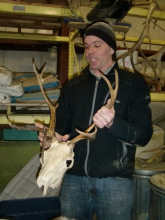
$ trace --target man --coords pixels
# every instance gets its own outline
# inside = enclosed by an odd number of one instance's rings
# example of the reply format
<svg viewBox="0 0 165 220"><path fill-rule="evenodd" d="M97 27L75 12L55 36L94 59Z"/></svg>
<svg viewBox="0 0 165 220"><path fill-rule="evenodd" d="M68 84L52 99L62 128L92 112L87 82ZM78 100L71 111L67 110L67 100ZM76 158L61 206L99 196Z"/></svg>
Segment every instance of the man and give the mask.
<svg viewBox="0 0 165 220"><path fill-rule="evenodd" d="M148 87L144 79L136 74L118 68L117 64L111 59L116 50L116 41L115 34L112 27L106 22L101 21L90 24L86 29L84 35L84 42L85 52L89 65L83 70L81 75L70 80L62 89L59 101L59 105L56 115L56 134L59 141L65 141L69 138L71 139L77 135L75 128L84 131L93 121L98 129L95 141L83 140L76 143L74 150L75 155L73 168L69 169L64 177L60 191L61 211L62 215L69 219L73 218L77 220L91 220L94 212L98 220L132 220L133 196L133 190L132 175L134 168L134 161L136 145L146 146L152 135L151 116L151 111L149 106L150 98ZM115 104L111 110L106 107L111 101L106 82L100 76L100 70L104 73L115 88L115 69L117 70L119 78L119 87ZM39 140L43 141L43 134L40 133Z"/></svg>

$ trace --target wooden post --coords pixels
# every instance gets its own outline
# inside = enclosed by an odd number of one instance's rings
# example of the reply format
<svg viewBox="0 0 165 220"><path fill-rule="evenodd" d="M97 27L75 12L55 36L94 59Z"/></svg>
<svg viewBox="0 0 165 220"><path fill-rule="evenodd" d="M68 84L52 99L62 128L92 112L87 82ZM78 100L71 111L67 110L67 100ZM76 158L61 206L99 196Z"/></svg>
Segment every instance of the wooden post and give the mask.
<svg viewBox="0 0 165 220"><path fill-rule="evenodd" d="M64 42L60 43L58 51L58 55L56 56L58 56L57 65L57 74L59 75L59 79L61 84L62 85L68 81L68 58L69 56L68 43L62 43ZM62 27L59 34L61 36L69 36L69 30L68 25L64 22L62 22Z"/></svg>

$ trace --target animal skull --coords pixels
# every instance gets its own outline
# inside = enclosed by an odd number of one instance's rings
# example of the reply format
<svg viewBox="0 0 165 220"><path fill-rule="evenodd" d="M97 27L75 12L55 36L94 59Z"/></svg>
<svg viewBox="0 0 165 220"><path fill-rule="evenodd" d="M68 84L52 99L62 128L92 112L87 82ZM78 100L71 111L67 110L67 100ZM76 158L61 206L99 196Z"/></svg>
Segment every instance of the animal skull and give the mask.
<svg viewBox="0 0 165 220"><path fill-rule="evenodd" d="M56 139L51 145L49 149L45 150L44 153L43 160L41 157L40 160L42 167L40 171L39 175L37 179L37 183L39 187L44 187L43 194L44 195L46 195L48 187L54 188L58 187L61 183L64 175L67 170L73 166L74 160L74 154L73 149L74 145L73 143L65 142L61 142L59 143Z"/></svg>

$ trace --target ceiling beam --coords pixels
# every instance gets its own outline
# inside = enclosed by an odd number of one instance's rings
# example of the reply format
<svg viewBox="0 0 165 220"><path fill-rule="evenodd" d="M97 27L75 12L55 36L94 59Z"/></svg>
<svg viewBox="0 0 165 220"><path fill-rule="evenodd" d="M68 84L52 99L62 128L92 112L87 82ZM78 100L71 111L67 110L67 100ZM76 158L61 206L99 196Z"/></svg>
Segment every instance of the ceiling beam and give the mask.
<svg viewBox="0 0 165 220"><path fill-rule="evenodd" d="M151 42L150 42L148 38L144 38L146 39L143 39L143 44L150 44L151 43L151 45L157 45L164 46L165 44L165 40L160 40L152 39ZM117 33L116 38L118 41L121 41L125 40L125 42L137 42L139 38L138 37L126 36L124 40L122 35L118 35Z"/></svg>
<svg viewBox="0 0 165 220"><path fill-rule="evenodd" d="M132 8L128 11L127 16L133 16L142 18L146 18L148 14L148 9L141 8L137 7L134 7ZM155 10L152 15L152 19L159 20L165 20L165 12L163 11L161 11Z"/></svg>
<svg viewBox="0 0 165 220"><path fill-rule="evenodd" d="M6 32L8 33L0 33L0 39L10 39L15 40L13 39L18 40L35 40L39 41L56 42L69 42L69 37L55 36L49 35L43 34L45 35L33 34L28 34L20 33L22 34L14 33L10 33Z"/></svg>
<svg viewBox="0 0 165 220"><path fill-rule="evenodd" d="M69 37L63 36L57 36L42 34L44 35L38 34L32 34L20 33L22 34L14 33L1 33L0 31L0 39L4 39L21 40L29 40L40 41L57 42L69 42ZM126 36L124 40L123 37L124 36L117 34L116 33L116 38L118 41L122 41L125 40L127 42L137 42L138 38L139 37L136 37ZM151 40L151 42L152 45L157 45L164 46L165 44L165 40L158 40L155 39ZM144 44L148 44L150 43L148 39L146 37L143 41Z"/></svg>
<svg viewBox="0 0 165 220"><path fill-rule="evenodd" d="M38 29L43 29L48 30L57 29L61 28L61 23L46 22L42 21L27 21L14 19L12 20L8 19L4 19L0 18L0 27L10 27L21 28Z"/></svg>
<svg viewBox="0 0 165 220"><path fill-rule="evenodd" d="M73 16L70 9L69 8L64 6L65 5L58 6L60 5L54 5L54 8L52 5L51 7L46 5L47 6L41 5L32 5L19 3L11 3L1 2L0 0L0 13L7 13L19 15L17 14L26 15L32 16L31 15L39 16L56 17L73 17ZM79 17L81 16L79 10L76 10L75 14Z"/></svg>

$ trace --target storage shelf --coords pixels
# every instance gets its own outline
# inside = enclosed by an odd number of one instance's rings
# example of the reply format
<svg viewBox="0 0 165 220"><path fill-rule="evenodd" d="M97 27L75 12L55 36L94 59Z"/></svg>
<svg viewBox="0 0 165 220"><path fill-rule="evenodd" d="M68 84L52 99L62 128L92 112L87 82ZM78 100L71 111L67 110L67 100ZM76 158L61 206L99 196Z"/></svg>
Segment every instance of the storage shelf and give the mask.
<svg viewBox="0 0 165 220"><path fill-rule="evenodd" d="M40 122L44 124L49 124L50 119L50 115L48 114L41 113L37 114L23 114L15 113L13 114L9 112L8 115L8 117L11 122L21 124L19 123L26 124L34 124L35 120L36 121ZM154 92L152 93L151 94L151 101L154 102L159 102L157 101L164 102L165 100L165 92ZM0 124L2 125L6 125L8 124L8 120L7 119L6 114L0 114ZM21 103L11 103L7 104L0 104L3 105L8 105L8 107L15 106L21 106ZM33 106L37 106L38 104L31 103L31 105L29 102L28 106L33 105ZM42 104L42 106L47 106L47 104Z"/></svg>
<svg viewBox="0 0 165 220"><path fill-rule="evenodd" d="M35 121L39 122L43 124L49 124L50 119L50 115L48 114L30 114L32 115L26 114L19 114L11 115L13 114L9 115L11 114L8 115L9 120L13 123L22 124L34 124ZM0 123L1 125L5 125L9 124L7 119L6 114L0 114Z"/></svg>
<svg viewBox="0 0 165 220"><path fill-rule="evenodd" d="M62 20L58 20L58 19L62 19L66 17L72 17L73 15L70 10L70 8L62 5L57 7L57 5L53 7L51 4L51 6L38 4L21 3L21 1L17 2L9 1L0 1L0 10L2 15L18 16L22 16L21 19L23 19L23 16L30 18L36 18L36 22L39 17L43 17L44 19L49 18L57 18L57 19L57 23ZM20 33L20 28L18 33L0 33L0 39L15 40L29 40L27 41L33 40L41 42L43 41L50 42L58 42L69 43L69 61L68 74L68 78L72 78L74 70L74 39L78 34L78 30L70 30L69 37L54 35L55 36L50 35L32 34L24 33ZM28 114L21 114L18 112L14 112L14 115L11 111L11 106L21 106L21 105L12 103L7 105L7 114L11 122L16 123L33 124L36 120L42 123L48 124L50 119L50 115L45 113L33 114L34 113ZM135 16L146 17L148 13L148 9L136 8L132 7L129 11L127 15L130 16ZM154 103L154 101L165 101L165 93L161 92L157 93L151 93L151 99ZM152 16L153 19L160 20L165 20L165 13L161 11L155 11ZM8 121L6 115L6 114L0 112L0 124L8 125ZM164 45L165 43L164 39L162 40L153 40L151 43L155 45ZM131 42L135 42L138 40L136 37L126 36L126 41ZM73 10L77 16L81 18L82 16L81 11L80 13L80 8ZM116 36L117 40L123 40L123 35L117 34ZM148 40L144 39L144 43L149 43Z"/></svg>
<svg viewBox="0 0 165 220"><path fill-rule="evenodd" d="M165 91L161 92L155 92L151 93L151 101L154 102L159 102L157 101L161 102L164 102L165 100Z"/></svg>

